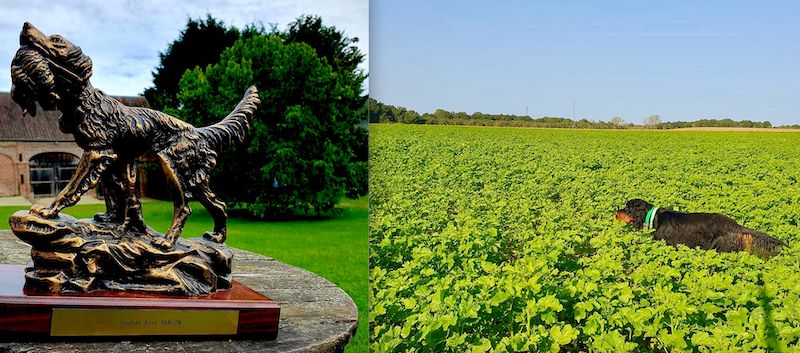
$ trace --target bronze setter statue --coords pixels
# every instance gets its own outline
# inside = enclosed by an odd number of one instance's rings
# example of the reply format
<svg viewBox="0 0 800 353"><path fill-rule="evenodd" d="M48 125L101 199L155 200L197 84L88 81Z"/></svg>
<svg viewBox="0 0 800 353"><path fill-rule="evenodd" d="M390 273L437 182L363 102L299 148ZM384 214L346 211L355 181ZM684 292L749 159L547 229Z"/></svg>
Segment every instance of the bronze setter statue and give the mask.
<svg viewBox="0 0 800 353"><path fill-rule="evenodd" d="M126 106L91 85L92 61L79 47L57 34L47 36L26 21L20 35L20 47L13 60L11 68L13 100L23 108L23 114L36 115L36 101L44 110L59 110L62 114L59 123L62 132L74 135L75 141L84 151L75 174L49 207L34 205L30 212L47 219L56 217L63 208L76 204L84 193L93 188L101 181L105 191L106 212L95 216L95 221L120 224L123 228L150 233L142 218L140 198L135 187L136 176L135 159L146 153L153 153L161 165L171 190L174 203L174 213L170 227L163 237L156 237L153 244L164 249L170 249L180 235L191 210L188 205L189 198L196 199L210 212L214 221L214 231L203 234L205 238L220 243L226 240L226 207L209 188L210 173L216 163L217 153L229 145L242 142L250 126L250 121L260 102L256 88L251 86L233 111L216 124L198 128L169 115L151 109Z"/></svg>

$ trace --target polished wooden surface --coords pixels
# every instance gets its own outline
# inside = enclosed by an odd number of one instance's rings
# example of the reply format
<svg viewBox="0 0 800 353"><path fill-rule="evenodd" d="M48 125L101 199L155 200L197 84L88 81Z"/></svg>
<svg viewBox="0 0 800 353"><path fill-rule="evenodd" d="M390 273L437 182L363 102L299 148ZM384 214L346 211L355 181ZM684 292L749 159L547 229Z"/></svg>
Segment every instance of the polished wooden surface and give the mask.
<svg viewBox="0 0 800 353"><path fill-rule="evenodd" d="M232 277L248 287L267 296L280 305L280 330L276 339L269 341L257 335L249 339L230 339L210 340L208 336L201 340L187 340L183 337L175 337L173 341L166 340L152 341L127 338L100 339L76 342L61 340L48 341L12 340L0 343L0 352L17 353L71 353L82 352L105 353L151 353L155 352L174 353L226 352L247 353L340 353L354 334L358 323L358 310L351 298L333 283L315 274L265 256L234 248L235 256L232 271ZM30 254L31 248L14 236L10 231L0 230L0 263L23 265L31 261Z"/></svg>
<svg viewBox="0 0 800 353"><path fill-rule="evenodd" d="M47 339L50 335L52 312L54 308L110 309L137 310L169 309L174 310L239 310L238 332L234 337L258 337L262 339L274 339L277 334L280 311L278 304L261 294L234 280L232 289L216 292L209 295L190 297L184 297L139 293L108 291L95 291L87 293L37 293L23 290L25 265L0 265L0 339L7 340L34 339ZM226 335L219 338L231 338Z"/></svg>

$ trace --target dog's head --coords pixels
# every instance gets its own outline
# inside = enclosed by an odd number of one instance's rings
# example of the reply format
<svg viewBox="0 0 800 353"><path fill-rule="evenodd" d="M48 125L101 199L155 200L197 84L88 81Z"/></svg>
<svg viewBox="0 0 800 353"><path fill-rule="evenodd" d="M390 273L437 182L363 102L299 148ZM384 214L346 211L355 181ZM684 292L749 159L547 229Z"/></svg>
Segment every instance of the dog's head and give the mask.
<svg viewBox="0 0 800 353"><path fill-rule="evenodd" d="M36 116L36 101L46 110L53 110L57 109L63 98L71 92L83 89L88 82L92 74L92 63L90 58L84 54L79 47L57 34L47 36L27 22L23 26L20 36L20 46L12 62L11 70L12 84L11 94L13 100L23 108L23 112Z"/></svg>
<svg viewBox="0 0 800 353"><path fill-rule="evenodd" d="M616 219L631 225L639 229L643 228L645 223L645 219L649 210L653 207L653 205L641 199L633 199L626 202L626 204L624 208L616 212Z"/></svg>

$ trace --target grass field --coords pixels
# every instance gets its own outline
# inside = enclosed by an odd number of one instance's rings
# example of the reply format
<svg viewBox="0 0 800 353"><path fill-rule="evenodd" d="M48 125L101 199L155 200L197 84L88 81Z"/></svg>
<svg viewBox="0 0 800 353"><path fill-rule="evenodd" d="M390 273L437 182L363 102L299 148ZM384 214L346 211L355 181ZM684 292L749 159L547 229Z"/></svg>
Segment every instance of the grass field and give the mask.
<svg viewBox="0 0 800 353"><path fill-rule="evenodd" d="M791 352L800 351L800 241L800 133L675 131L588 131L394 125L370 126L370 299L371 347L373 351L500 352ZM766 232L790 245L767 262L745 253L723 253L670 246L652 239L651 231L636 230L615 220L614 213L631 198L642 198L661 207L687 212L716 212L727 214L745 226Z"/></svg>
<svg viewBox="0 0 800 353"><path fill-rule="evenodd" d="M253 221L240 218L230 218L228 226L228 238L227 242L230 246L269 256L286 263L310 270L335 283L352 297L358 306L360 323L356 336L348 346L346 352L367 352L367 331L366 322L368 270L367 265L368 250L367 245L367 197L354 200L346 200L338 206L343 211L340 215L327 219L292 220L268 222ZM149 225L162 232L168 228L172 215L172 202L152 201L143 205L145 219ZM191 206L194 211L182 234L187 237L196 237L213 228L213 222L210 216L201 205L194 202ZM79 218L87 218L104 209L103 205L83 205L70 208L64 212ZM0 207L0 218L5 219L10 215L23 207L15 206ZM7 222L2 222L0 229L8 229Z"/></svg>

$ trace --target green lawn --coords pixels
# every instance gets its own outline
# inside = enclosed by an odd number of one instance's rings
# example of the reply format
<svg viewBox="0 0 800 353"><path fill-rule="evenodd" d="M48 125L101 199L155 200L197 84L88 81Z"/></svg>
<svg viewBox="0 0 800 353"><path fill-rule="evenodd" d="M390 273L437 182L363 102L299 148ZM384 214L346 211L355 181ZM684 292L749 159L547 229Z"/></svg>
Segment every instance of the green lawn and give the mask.
<svg viewBox="0 0 800 353"><path fill-rule="evenodd" d="M367 352L367 330L368 246L367 242L368 222L367 197L354 200L346 200L339 205L343 213L328 219L314 220L298 220L263 222L239 218L229 218L227 243L234 247L269 256L286 263L310 270L335 283L352 297L359 309L359 326L356 336L347 348L346 352ZM144 217L149 225L162 232L168 227L172 216L172 202L157 201L143 203ZM192 203L193 213L183 232L186 237L196 237L213 228L213 222L210 216L200 204ZM63 212L79 218L87 218L104 209L104 205L82 205L69 208ZM27 207L19 206L0 206L0 219L7 220L12 213ZM8 229L7 222L1 222L0 229Z"/></svg>

